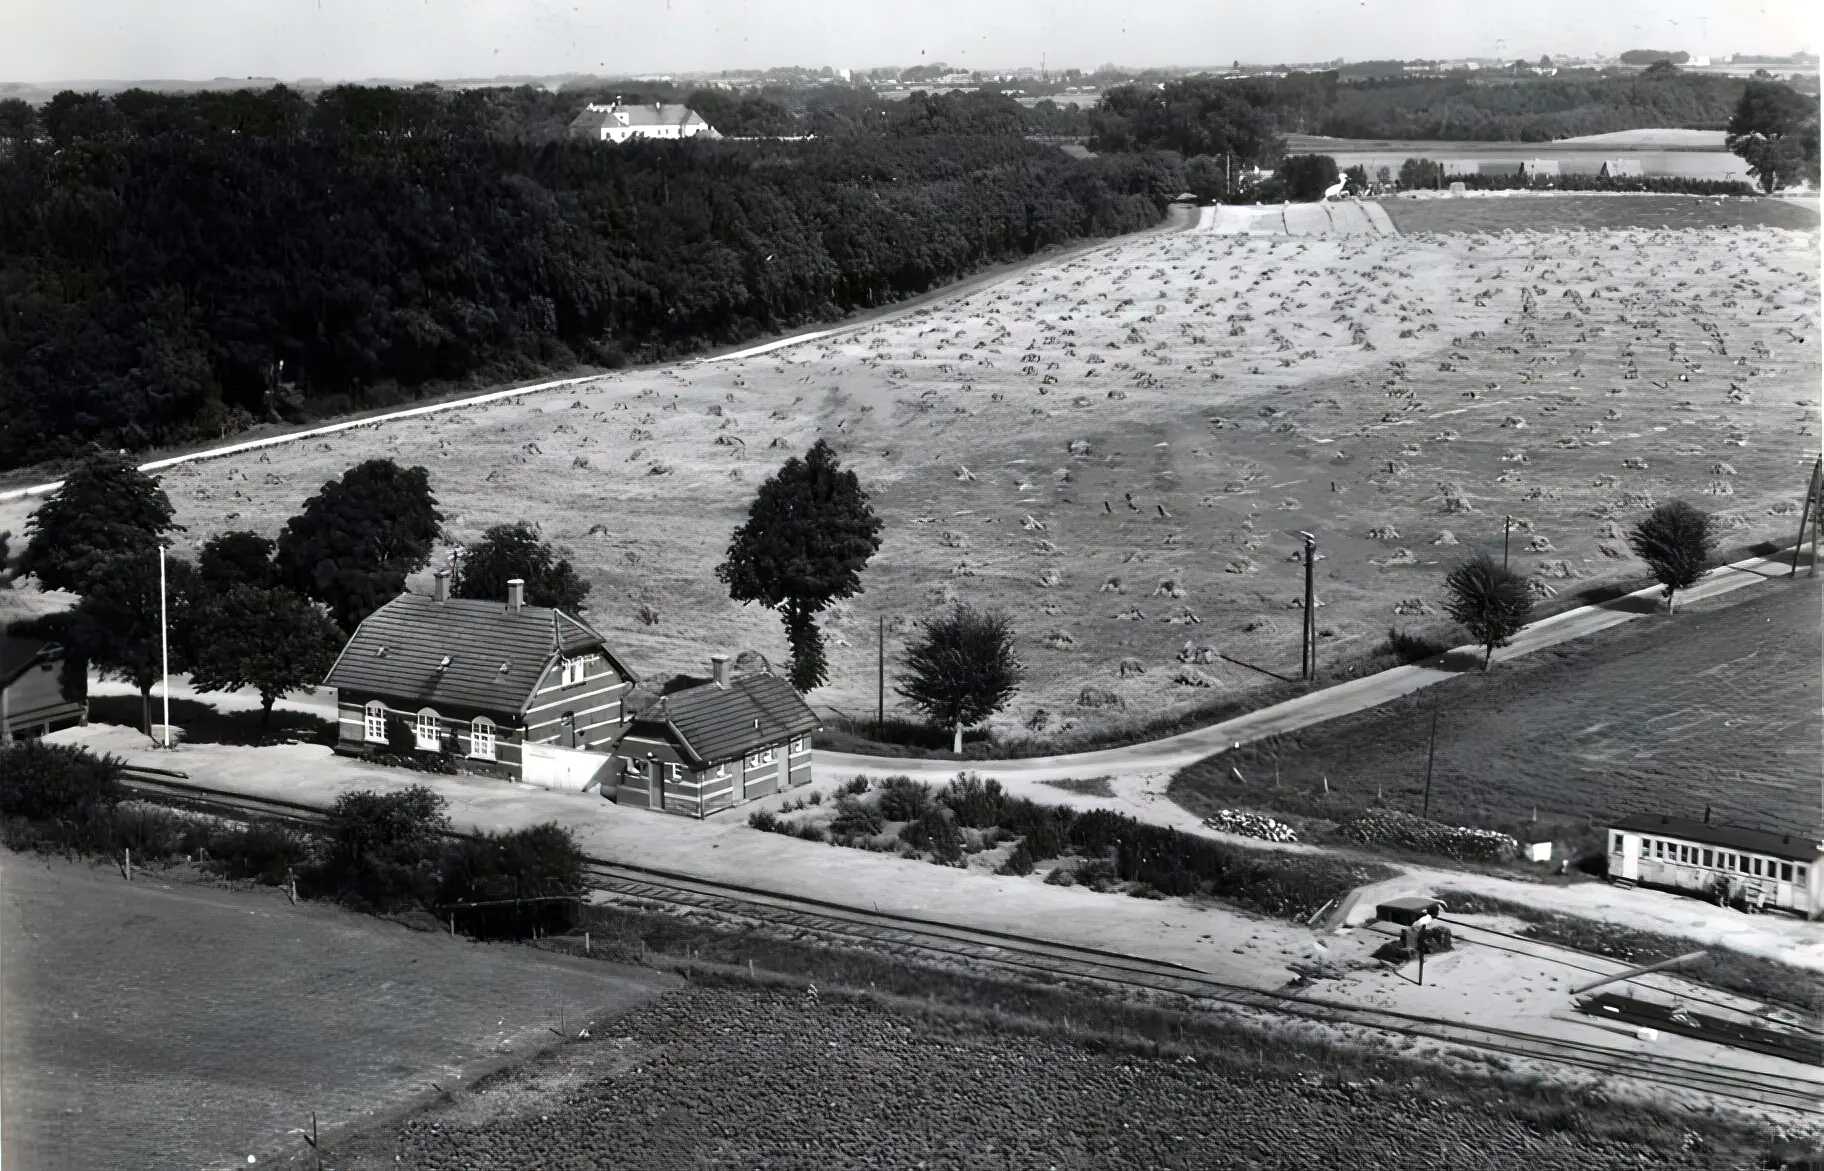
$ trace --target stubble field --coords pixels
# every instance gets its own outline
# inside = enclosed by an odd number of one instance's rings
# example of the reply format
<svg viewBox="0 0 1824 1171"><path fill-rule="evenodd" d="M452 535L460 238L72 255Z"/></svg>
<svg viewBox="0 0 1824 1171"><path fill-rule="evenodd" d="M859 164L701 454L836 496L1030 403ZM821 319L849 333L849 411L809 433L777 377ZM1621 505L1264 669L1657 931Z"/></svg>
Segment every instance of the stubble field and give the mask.
<svg viewBox="0 0 1824 1171"><path fill-rule="evenodd" d="M1790 537L1819 428L1816 234L1759 226L1352 237L1232 237L1201 230L1128 239L886 322L750 359L624 371L584 386L172 470L165 479L190 542L236 526L272 534L325 479L376 455L427 466L457 542L501 521L535 520L596 586L589 615L645 675L699 672L712 651L754 649L780 663L785 642L776 616L730 602L712 573L757 484L785 458L827 438L875 495L886 533L861 595L825 614L833 678L813 699L844 711L873 707L875 618L888 619L890 659L913 621L956 599L1003 609L1014 618L1031 678L1001 722L1061 736L1235 696L1273 680L1239 663L1295 674L1301 608L1300 529L1319 537L1320 646L1327 662L1372 649L1393 624L1432 624L1447 564L1477 545L1500 548L1503 515L1515 516L1514 557L1541 595L1641 572L1622 536L1651 503L1681 496L1723 514L1730 545Z"/></svg>

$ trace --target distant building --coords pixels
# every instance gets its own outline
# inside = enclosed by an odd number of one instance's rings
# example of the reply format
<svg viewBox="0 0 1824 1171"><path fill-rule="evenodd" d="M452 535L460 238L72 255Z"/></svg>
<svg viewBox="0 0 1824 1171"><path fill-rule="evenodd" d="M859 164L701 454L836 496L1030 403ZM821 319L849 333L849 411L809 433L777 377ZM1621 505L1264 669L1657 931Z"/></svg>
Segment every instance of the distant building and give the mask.
<svg viewBox="0 0 1824 1171"><path fill-rule="evenodd" d="M86 668L81 661L67 658L62 646L39 639L7 635L0 638L0 742L10 742L20 737L41 735L60 728L83 723L87 719Z"/></svg>
<svg viewBox="0 0 1824 1171"><path fill-rule="evenodd" d="M681 104L626 105L618 102L607 104L590 103L568 126L571 137L597 141L621 143L633 138L663 139L672 140L695 137L720 138L720 134L696 112Z"/></svg>
<svg viewBox="0 0 1824 1171"><path fill-rule="evenodd" d="M1560 177L1560 166L1558 160L1542 159L1524 160L1520 167L1520 173L1530 179Z"/></svg>
<svg viewBox="0 0 1824 1171"><path fill-rule="evenodd" d="M1644 172L1641 160L1625 159L1609 159L1603 163L1600 172L1601 176L1606 178L1629 177L1642 177Z"/></svg>
<svg viewBox="0 0 1824 1171"><path fill-rule="evenodd" d="M1445 176L1476 176L1480 174L1480 163L1475 160L1453 160L1439 160Z"/></svg>

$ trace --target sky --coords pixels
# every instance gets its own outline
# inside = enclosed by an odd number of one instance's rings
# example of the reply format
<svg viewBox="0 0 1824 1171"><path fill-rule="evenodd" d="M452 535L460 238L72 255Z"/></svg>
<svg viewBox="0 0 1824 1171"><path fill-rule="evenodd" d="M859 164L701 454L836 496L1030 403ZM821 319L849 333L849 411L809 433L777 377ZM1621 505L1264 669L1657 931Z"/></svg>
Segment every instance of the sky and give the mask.
<svg viewBox="0 0 1824 1171"><path fill-rule="evenodd" d="M1529 0L1525 4L1448 0L1146 0L1145 4L1108 0L643 0L608 3L572 0L0 0L0 83L81 80L205 80L220 77L436 79L576 73L635 75L795 66L865 68L941 62L967 69L1005 69L1045 62L1052 68L1182 66L1468 56L1535 59L1542 54L1592 54L1646 48L1714 55L1814 51L1815 20L1803 0Z"/></svg>

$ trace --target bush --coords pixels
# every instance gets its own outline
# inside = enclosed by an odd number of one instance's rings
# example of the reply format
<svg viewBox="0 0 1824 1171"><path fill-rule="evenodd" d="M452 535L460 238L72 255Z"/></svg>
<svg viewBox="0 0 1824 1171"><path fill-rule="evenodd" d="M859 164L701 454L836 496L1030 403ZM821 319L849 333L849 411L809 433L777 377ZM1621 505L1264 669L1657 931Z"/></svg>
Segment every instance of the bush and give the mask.
<svg viewBox="0 0 1824 1171"><path fill-rule="evenodd" d="M311 857L311 840L305 835L283 826L257 822L210 834L203 850L206 854L205 865L210 871L224 878L236 880L251 879L266 885L281 885L292 874L303 867Z"/></svg>
<svg viewBox="0 0 1824 1171"><path fill-rule="evenodd" d="M312 890L359 906L389 910L434 899L439 881L437 871L449 826L443 798L425 786L415 785L399 792L383 793L365 790L341 794L333 810L327 851L323 859L306 874L306 883Z"/></svg>
<svg viewBox="0 0 1824 1171"><path fill-rule="evenodd" d="M772 812L768 810L757 810L749 815L748 824L751 828L765 832L789 832L789 828Z"/></svg>
<svg viewBox="0 0 1824 1171"><path fill-rule="evenodd" d="M845 793L837 797L835 804L835 814L829 828L832 837L839 839L875 836L882 831L884 824L882 815L875 809L863 803L854 795Z"/></svg>
<svg viewBox="0 0 1824 1171"><path fill-rule="evenodd" d="M963 857L963 837L954 811L948 805L935 805L899 831L901 840L922 851L929 851L936 860L948 864L959 864Z"/></svg>
<svg viewBox="0 0 1824 1171"><path fill-rule="evenodd" d="M566 931L575 921L579 901L585 892L584 867L586 860L570 831L552 822L519 830L486 834L452 844L445 853L437 893L442 912L455 914L458 927L479 938L524 937L536 932Z"/></svg>
<svg viewBox="0 0 1824 1171"><path fill-rule="evenodd" d="M858 796L866 793L870 785L869 779L863 775L858 775L850 781L840 786L836 791L837 797L848 796Z"/></svg>
<svg viewBox="0 0 1824 1171"><path fill-rule="evenodd" d="M1369 811L1344 824L1339 831L1346 837L1365 844L1385 845L1459 859L1489 861L1511 861L1519 856L1520 846L1515 838L1496 831L1450 826L1391 809Z"/></svg>
<svg viewBox="0 0 1824 1171"><path fill-rule="evenodd" d="M112 756L97 757L84 748L28 741L13 744L0 752L0 815L40 821L87 821L92 814L112 808L121 798L119 779L124 763Z"/></svg>
<svg viewBox="0 0 1824 1171"><path fill-rule="evenodd" d="M793 831L798 838L808 841L817 842L824 842L826 838L823 829L816 824L807 822L799 826Z"/></svg>
<svg viewBox="0 0 1824 1171"><path fill-rule="evenodd" d="M928 785L904 776L896 776L883 779L878 786L877 806L883 818L889 821L904 822L914 821L924 814L932 805L932 793Z"/></svg>
<svg viewBox="0 0 1824 1171"><path fill-rule="evenodd" d="M993 779L982 780L977 773L971 772L958 775L937 797L938 802L952 810L958 824L964 827L981 829L997 825L1005 798L999 782Z"/></svg>

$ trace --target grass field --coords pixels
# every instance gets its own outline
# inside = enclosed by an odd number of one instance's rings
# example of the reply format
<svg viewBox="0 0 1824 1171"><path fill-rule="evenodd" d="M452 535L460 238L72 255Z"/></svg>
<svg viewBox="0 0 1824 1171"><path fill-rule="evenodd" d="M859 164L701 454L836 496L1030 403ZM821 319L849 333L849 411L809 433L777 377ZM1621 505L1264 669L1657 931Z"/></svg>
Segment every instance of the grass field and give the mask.
<svg viewBox="0 0 1824 1171"><path fill-rule="evenodd" d="M1824 775L1824 697L1820 684L1821 581L1757 585L1747 600L1705 603L1671 617L1657 614L1501 667L1486 675L1473 671L1421 694L1284 737L1249 745L1182 771L1171 784L1171 797L1195 811L1239 806L1320 816L1370 803L1378 792L1395 808L1420 811L1434 702L1439 714L1431 812L1436 817L1511 827L1537 810L1542 821L1596 822L1631 813L1670 813L1699 819L1712 806L1716 820L1792 832L1824 830L1819 778Z"/></svg>
<svg viewBox="0 0 1824 1171"><path fill-rule="evenodd" d="M1390 217L1402 234L1463 232L1628 230L1637 228L1694 229L1772 228L1816 233L1820 217L1816 201L1800 203L1787 200L1622 194L1540 195L1522 193L1453 198L1393 198L1382 201Z"/></svg>
<svg viewBox="0 0 1824 1171"><path fill-rule="evenodd" d="M0 990L6 1166L54 1171L143 1171L148 1168L217 1168L302 1150L293 1128L308 1127L313 1110L327 1134L403 1107L430 1092L430 1082L452 1087L553 1039L546 1028L632 1007L669 984L654 973L460 941L309 903L292 904L272 890L255 893L160 879L158 871L140 871L131 885L116 871L0 853L0 930L5 950Z"/></svg>
<svg viewBox="0 0 1824 1171"><path fill-rule="evenodd" d="M1541 594L1640 573L1621 535L1650 502L1684 496L1725 514L1730 544L1790 537L1818 429L1817 237L1776 228L1666 230L1628 227L1585 232L1267 239L1188 232L1126 239L903 317L755 359L625 371L583 387L172 470L165 480L190 543L232 526L273 533L325 479L375 455L426 465L458 542L499 521L535 520L596 586L589 615L643 674L700 673L710 652L756 649L778 664L787 656L777 616L729 602L712 572L758 483L784 458L825 437L873 490L887 529L861 595L825 614L833 678L813 700L861 714L873 708L875 618L887 618L895 658L911 623L956 598L1004 609L1014 618L1030 680L997 728L1037 727L1060 748L1077 736L1249 694L1296 670L1300 621L1299 530L1319 535L1319 635L1327 664L1369 650L1393 622L1435 615L1442 572L1469 548L1499 545L1503 514L1516 516L1515 557ZM1526 228L1538 200L1465 200ZM26 504L0 509L0 528L23 531Z"/></svg>

